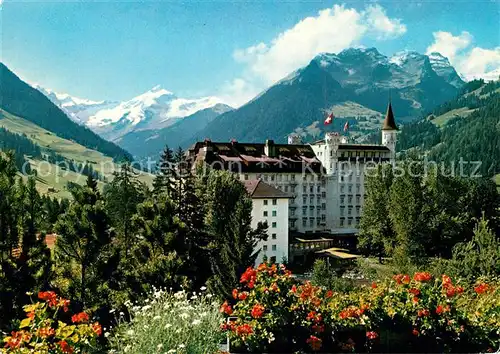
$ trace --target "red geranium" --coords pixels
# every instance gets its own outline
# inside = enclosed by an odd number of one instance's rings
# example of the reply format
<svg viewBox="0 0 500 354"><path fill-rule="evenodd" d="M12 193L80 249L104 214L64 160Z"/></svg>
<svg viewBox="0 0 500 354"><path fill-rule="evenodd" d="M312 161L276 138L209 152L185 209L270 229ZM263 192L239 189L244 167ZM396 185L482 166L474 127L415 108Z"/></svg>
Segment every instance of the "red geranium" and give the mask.
<svg viewBox="0 0 500 354"><path fill-rule="evenodd" d="M412 288L407 291L415 296L417 296L421 294L420 290L416 288Z"/></svg>
<svg viewBox="0 0 500 354"><path fill-rule="evenodd" d="M435 313L439 315L442 314L444 311L444 309L442 305L439 305L436 309Z"/></svg>
<svg viewBox="0 0 500 354"><path fill-rule="evenodd" d="M244 325L237 326L235 330L237 336L245 337L250 335L254 332L253 331L252 327L248 324L242 324Z"/></svg>
<svg viewBox="0 0 500 354"><path fill-rule="evenodd" d="M230 315L234 312L233 311L231 305L230 306L226 300L222 305L220 309L220 312L224 313L229 316Z"/></svg>
<svg viewBox="0 0 500 354"><path fill-rule="evenodd" d="M489 285L485 283L481 283L474 287L474 291L478 294L482 294L490 290L490 289Z"/></svg>
<svg viewBox="0 0 500 354"><path fill-rule="evenodd" d="M73 315L71 319L73 323L80 323L87 322L89 319L88 313L82 312L74 315Z"/></svg>
<svg viewBox="0 0 500 354"><path fill-rule="evenodd" d="M310 346L313 351L317 351L321 349L322 344L322 340L319 338L313 335L312 335L307 339L306 343L310 345Z"/></svg>
<svg viewBox="0 0 500 354"><path fill-rule="evenodd" d="M59 341L58 343L60 347L62 352L65 353L71 354L75 351L74 350L66 341L62 340L63 341Z"/></svg>
<svg viewBox="0 0 500 354"><path fill-rule="evenodd" d="M252 309L251 312L252 317L257 318L263 317L262 316L265 310L265 308L263 305L259 304L255 304Z"/></svg>
<svg viewBox="0 0 500 354"><path fill-rule="evenodd" d="M238 291L237 289L233 289L232 294L233 298L236 299L238 298Z"/></svg>
<svg viewBox="0 0 500 354"><path fill-rule="evenodd" d="M374 331L368 331L370 332L366 332L366 336L369 340L373 340L377 338L378 338L378 333Z"/></svg>
<svg viewBox="0 0 500 354"><path fill-rule="evenodd" d="M431 280L432 279L432 275L430 273L426 272L416 272L414 276L414 280L421 282L426 282Z"/></svg>

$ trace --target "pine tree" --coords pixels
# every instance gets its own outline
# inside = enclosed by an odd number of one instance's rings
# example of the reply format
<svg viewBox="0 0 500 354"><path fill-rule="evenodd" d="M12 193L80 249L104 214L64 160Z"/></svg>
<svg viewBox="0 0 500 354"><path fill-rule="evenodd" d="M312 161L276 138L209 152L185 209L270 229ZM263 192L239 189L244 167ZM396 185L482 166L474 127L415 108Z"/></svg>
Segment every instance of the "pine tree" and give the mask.
<svg viewBox="0 0 500 354"><path fill-rule="evenodd" d="M109 222L103 202L93 189L86 187L75 191L74 201L65 214L60 217L55 227L58 237L56 244L56 258L59 266L65 270L64 276L70 280L70 286L68 292L72 299L78 299L83 306L91 306L102 301L98 291L106 280L99 273L99 267L105 260L105 251L111 240L111 236Z"/></svg>
<svg viewBox="0 0 500 354"><path fill-rule="evenodd" d="M172 184L171 180L175 171L174 159L174 155L172 150L167 146L166 146L160 158L159 170L153 182L153 194L158 195L164 192L169 195L172 188Z"/></svg>

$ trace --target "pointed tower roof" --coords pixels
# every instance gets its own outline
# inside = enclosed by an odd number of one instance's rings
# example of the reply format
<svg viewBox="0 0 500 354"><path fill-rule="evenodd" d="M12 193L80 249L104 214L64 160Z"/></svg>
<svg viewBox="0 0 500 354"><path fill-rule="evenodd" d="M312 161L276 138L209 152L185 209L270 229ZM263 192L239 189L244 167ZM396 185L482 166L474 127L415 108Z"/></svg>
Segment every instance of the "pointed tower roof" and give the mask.
<svg viewBox="0 0 500 354"><path fill-rule="evenodd" d="M389 103L385 119L384 120L382 130L398 130L397 126L395 122L394 115L392 109L392 105L390 101Z"/></svg>

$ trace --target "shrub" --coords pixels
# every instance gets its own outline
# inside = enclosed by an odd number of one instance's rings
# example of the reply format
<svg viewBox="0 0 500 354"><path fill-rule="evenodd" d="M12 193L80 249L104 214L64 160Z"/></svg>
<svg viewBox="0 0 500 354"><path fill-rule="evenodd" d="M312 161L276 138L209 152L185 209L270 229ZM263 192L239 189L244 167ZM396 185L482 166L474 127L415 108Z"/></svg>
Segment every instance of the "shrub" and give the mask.
<svg viewBox="0 0 500 354"><path fill-rule="evenodd" d="M219 303L215 302L210 295L194 294L189 294L183 291L174 294L163 291L155 291L142 306L133 306L129 303L130 322L122 322L111 335L110 340L112 352L121 353L143 354L148 353L213 353L218 351L219 344L224 340L224 336L220 329L220 325L223 319L219 311Z"/></svg>
<svg viewBox="0 0 500 354"><path fill-rule="evenodd" d="M37 302L23 307L27 317L20 322L19 331L13 331L10 336L4 337L5 347L9 353L83 353L89 353L96 348L96 338L101 335L102 331L99 322L89 323L90 316L87 312L81 312L70 317L72 324L65 323L61 318L70 318L69 312L69 307L70 301L62 298L52 291L47 291L38 293L38 298L43 302Z"/></svg>
<svg viewBox="0 0 500 354"><path fill-rule="evenodd" d="M222 326L231 340L231 352L276 352L315 351L332 352L337 351L419 352L445 352L458 351L477 352L498 347L500 335L500 290L498 282L480 282L474 286L454 282L446 275L436 278L426 272L416 272L413 276L400 274L379 284L375 283L358 291L344 294L314 286L310 283L299 284L283 266L261 264L258 268L248 268L241 278L241 287L233 290L233 299L224 303L221 309L232 321Z"/></svg>

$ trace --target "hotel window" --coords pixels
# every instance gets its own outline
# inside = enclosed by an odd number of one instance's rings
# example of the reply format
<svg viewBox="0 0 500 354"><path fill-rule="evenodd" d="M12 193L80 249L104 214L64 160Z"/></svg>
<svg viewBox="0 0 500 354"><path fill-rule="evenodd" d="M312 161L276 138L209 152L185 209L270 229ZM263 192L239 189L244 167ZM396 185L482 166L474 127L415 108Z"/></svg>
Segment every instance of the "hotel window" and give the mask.
<svg viewBox="0 0 500 354"><path fill-rule="evenodd" d="M359 216L360 212L360 208L361 210L360 206L356 206L356 212Z"/></svg>
<svg viewBox="0 0 500 354"><path fill-rule="evenodd" d="M290 216L294 216L295 214L295 209L291 208L293 209L290 209Z"/></svg>
<svg viewBox="0 0 500 354"><path fill-rule="evenodd" d="M349 207L348 210L348 215L351 215L352 213L352 208Z"/></svg>
<svg viewBox="0 0 500 354"><path fill-rule="evenodd" d="M305 185L303 185L303 193L306 193L307 191L307 186Z"/></svg>
<svg viewBox="0 0 500 354"><path fill-rule="evenodd" d="M343 208L340 208L340 215L343 216L344 216L344 212L345 208L341 207Z"/></svg>
<svg viewBox="0 0 500 354"><path fill-rule="evenodd" d="M311 184L309 189L310 193L314 193L314 186L312 185Z"/></svg>
<svg viewBox="0 0 500 354"><path fill-rule="evenodd" d="M352 224L352 220L350 219L348 219L348 226L351 226Z"/></svg>
<svg viewBox="0 0 500 354"><path fill-rule="evenodd" d="M313 204L314 202L314 196L310 196L310 204Z"/></svg>
<svg viewBox="0 0 500 354"><path fill-rule="evenodd" d="M348 188L348 192L351 193L352 191L352 185L349 185Z"/></svg>
<svg viewBox="0 0 500 354"><path fill-rule="evenodd" d="M320 210L321 210L319 206L318 206L316 210L317 217L318 216L320 216Z"/></svg>
<svg viewBox="0 0 500 354"><path fill-rule="evenodd" d="M277 239L277 234L275 233L272 234L272 239L275 240Z"/></svg>
<svg viewBox="0 0 500 354"><path fill-rule="evenodd" d="M263 211L263 216L266 217L268 216L268 211Z"/></svg>
<svg viewBox="0 0 500 354"><path fill-rule="evenodd" d="M340 219L340 227L343 227L344 225L344 219Z"/></svg>
<svg viewBox="0 0 500 354"><path fill-rule="evenodd" d="M317 193L320 193L321 191L321 187L319 184L317 187Z"/></svg>
<svg viewBox="0 0 500 354"><path fill-rule="evenodd" d="M277 199L273 199L272 201L272 205L277 205Z"/></svg>
<svg viewBox="0 0 500 354"><path fill-rule="evenodd" d="M295 193L295 186L290 186L291 192L294 193Z"/></svg>
<svg viewBox="0 0 500 354"><path fill-rule="evenodd" d="M360 204L360 196L356 196L356 204Z"/></svg>
<svg viewBox="0 0 500 354"><path fill-rule="evenodd" d="M249 178L248 174L245 174L244 177L245 180L248 180Z"/></svg>
<svg viewBox="0 0 500 354"><path fill-rule="evenodd" d="M343 193L344 193L344 188L343 184L340 188L340 192Z"/></svg>
<svg viewBox="0 0 500 354"><path fill-rule="evenodd" d="M322 203L322 210L326 210L326 203Z"/></svg>
<svg viewBox="0 0 500 354"><path fill-rule="evenodd" d="M294 181L295 181L295 176L293 173L291 176L291 180Z"/></svg>
<svg viewBox="0 0 500 354"><path fill-rule="evenodd" d="M268 204L268 200L264 200L263 203L266 207Z"/></svg>
<svg viewBox="0 0 500 354"><path fill-rule="evenodd" d="M326 192L321 192L321 196L322 198L326 198Z"/></svg>
<svg viewBox="0 0 500 354"><path fill-rule="evenodd" d="M285 186L284 188L285 192L289 192L288 191L289 186Z"/></svg>
<svg viewBox="0 0 500 354"><path fill-rule="evenodd" d="M352 174L349 174L348 181L351 182L352 180Z"/></svg>
<svg viewBox="0 0 500 354"><path fill-rule="evenodd" d="M321 219L324 223L326 221L326 217L327 216L323 215L322 214Z"/></svg>
<svg viewBox="0 0 500 354"><path fill-rule="evenodd" d="M290 227L293 228L295 227L295 220L291 220L290 223Z"/></svg>
<svg viewBox="0 0 500 354"><path fill-rule="evenodd" d="M308 207L304 206L302 208L302 213L304 216L307 215L307 208Z"/></svg>
<svg viewBox="0 0 500 354"><path fill-rule="evenodd" d="M277 216L277 211L275 210L272 211L272 216L275 217Z"/></svg>
<svg viewBox="0 0 500 354"><path fill-rule="evenodd" d="M314 219L312 218L310 218L309 222L309 226L312 227L314 226Z"/></svg>
<svg viewBox="0 0 500 354"><path fill-rule="evenodd" d="M307 203L307 199L304 195L303 200L303 204L306 204Z"/></svg>
<svg viewBox="0 0 500 354"><path fill-rule="evenodd" d="M318 228L320 225L321 220L318 218L317 217L316 221Z"/></svg>
<svg viewBox="0 0 500 354"><path fill-rule="evenodd" d="M312 206L310 206L309 213L310 216L313 216L314 214L314 207Z"/></svg>
<svg viewBox="0 0 500 354"><path fill-rule="evenodd" d="M272 222L272 228L276 228L277 227L277 223L276 222Z"/></svg>
<svg viewBox="0 0 500 354"><path fill-rule="evenodd" d="M267 251L268 247L267 245L263 245L263 251Z"/></svg>
<svg viewBox="0 0 500 354"><path fill-rule="evenodd" d="M344 204L345 199L344 196L341 196L340 199L340 203L343 204Z"/></svg>
<svg viewBox="0 0 500 354"><path fill-rule="evenodd" d="M272 251L276 251L277 247L276 245L272 245Z"/></svg>
<svg viewBox="0 0 500 354"><path fill-rule="evenodd" d="M303 228L304 227L308 226L307 225L307 218L303 218L302 221Z"/></svg>
<svg viewBox="0 0 500 354"><path fill-rule="evenodd" d="M348 204L351 204L352 202L352 197L350 194L348 197Z"/></svg>
<svg viewBox="0 0 500 354"><path fill-rule="evenodd" d="M360 184L357 184L356 187L356 193L360 193Z"/></svg>
<svg viewBox="0 0 500 354"><path fill-rule="evenodd" d="M270 177L271 181L275 181L275 175L271 175Z"/></svg>
<svg viewBox="0 0 500 354"><path fill-rule="evenodd" d="M320 201L321 198L318 194L317 199L317 204L319 204L321 200Z"/></svg>

